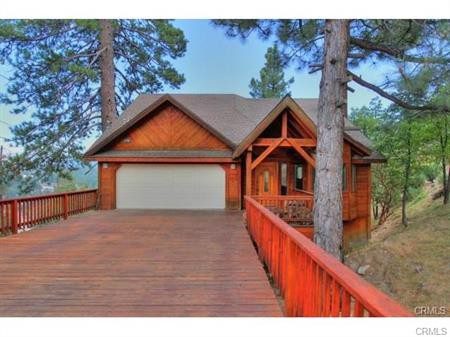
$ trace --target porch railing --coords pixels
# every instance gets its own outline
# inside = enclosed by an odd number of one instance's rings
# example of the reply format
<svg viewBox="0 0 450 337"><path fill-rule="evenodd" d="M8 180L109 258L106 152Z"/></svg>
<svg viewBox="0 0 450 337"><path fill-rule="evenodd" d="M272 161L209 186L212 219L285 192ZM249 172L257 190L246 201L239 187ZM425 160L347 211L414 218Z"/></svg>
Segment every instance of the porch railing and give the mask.
<svg viewBox="0 0 450 337"><path fill-rule="evenodd" d="M294 229L254 199L247 196L245 200L248 229L257 246L259 257L266 265L275 283L285 301L285 312L287 316L353 317L374 316L392 317L405 316L413 316L406 309L382 292L361 278L349 268Z"/></svg>
<svg viewBox="0 0 450 337"><path fill-rule="evenodd" d="M24 197L0 200L0 232L4 235L15 234L22 230L25 230L39 224L57 220L61 218L65 219L71 215L87 211L96 207L97 199L97 189L84 190L72 192Z"/></svg>
<svg viewBox="0 0 450 337"><path fill-rule="evenodd" d="M266 207L277 207L282 209L286 209L288 204L294 202L303 203L307 208L312 209L314 201L314 195L304 194L306 195L273 195L263 196L259 195L255 196L252 196L252 198L262 205Z"/></svg>
<svg viewBox="0 0 450 337"><path fill-rule="evenodd" d="M312 211L313 209L314 199L313 194L305 194L301 195L273 195L263 196L259 195L251 197L256 201L277 215L289 224L295 226L306 226L311 227L313 223Z"/></svg>

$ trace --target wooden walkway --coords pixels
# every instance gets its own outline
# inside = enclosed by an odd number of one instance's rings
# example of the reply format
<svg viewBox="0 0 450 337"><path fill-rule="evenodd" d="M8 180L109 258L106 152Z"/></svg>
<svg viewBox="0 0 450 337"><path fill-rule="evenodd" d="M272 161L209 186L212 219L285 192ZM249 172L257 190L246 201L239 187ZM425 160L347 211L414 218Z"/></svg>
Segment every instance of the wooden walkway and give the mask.
<svg viewBox="0 0 450 337"><path fill-rule="evenodd" d="M113 211L93 211L17 235L0 238L0 316L281 316L282 312L243 224L241 212L211 211L171 211L117 210Z"/></svg>

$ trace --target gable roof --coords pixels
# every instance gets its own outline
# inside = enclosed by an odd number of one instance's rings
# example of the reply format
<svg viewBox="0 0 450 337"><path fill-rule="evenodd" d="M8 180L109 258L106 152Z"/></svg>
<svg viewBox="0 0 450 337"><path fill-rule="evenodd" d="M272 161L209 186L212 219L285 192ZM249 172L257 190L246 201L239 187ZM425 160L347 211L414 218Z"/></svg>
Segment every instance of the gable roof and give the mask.
<svg viewBox="0 0 450 337"><path fill-rule="evenodd" d="M91 156L96 154L120 135L161 106L168 102L176 106L220 139L234 150L238 148L260 124L266 120L276 107L285 104L290 105L295 104L316 126L317 122L318 104L318 99L293 99L289 97L268 99L258 99L246 98L233 94L143 94L138 97L86 152L84 156ZM345 118L345 136L351 141L362 147L369 155L371 151L371 142L349 120Z"/></svg>

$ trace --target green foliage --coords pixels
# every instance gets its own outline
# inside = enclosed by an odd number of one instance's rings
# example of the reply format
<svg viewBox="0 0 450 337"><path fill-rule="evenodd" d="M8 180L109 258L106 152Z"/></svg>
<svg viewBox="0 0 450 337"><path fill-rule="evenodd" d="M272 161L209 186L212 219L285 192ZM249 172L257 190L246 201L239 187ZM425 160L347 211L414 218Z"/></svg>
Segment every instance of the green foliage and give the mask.
<svg viewBox="0 0 450 337"><path fill-rule="evenodd" d="M60 178L59 177L55 190L55 192L63 192L74 191L78 189L78 187L73 180L74 179Z"/></svg>
<svg viewBox="0 0 450 337"><path fill-rule="evenodd" d="M272 47L269 47L265 56L266 61L264 66L260 72L260 80L252 78L249 86L251 90L250 95L254 98L279 98L289 94L289 87L294 81L294 77L285 82L282 61L278 49L276 45Z"/></svg>
<svg viewBox="0 0 450 337"><path fill-rule="evenodd" d="M387 158L387 164L373 165L372 176L372 198L375 205L381 208L379 215L379 224L383 223L392 213L394 207L398 205L404 192L408 201L415 198L421 192L424 180L434 180L440 175L439 166L439 135L436 128L444 116L440 115L432 115L420 118L414 114L393 106L384 109L379 99L373 99L368 107L352 110L351 119L354 124L361 128L364 134L371 139L376 150Z"/></svg>
<svg viewBox="0 0 450 337"><path fill-rule="evenodd" d="M85 140L98 134L101 126L100 103L100 80L99 57L102 51L99 46L99 20L0 20L0 63L8 65L13 71L9 76L6 90L0 97L0 103L11 105L11 114L30 113L30 119L12 128L13 137L10 141L13 145L23 148L23 153L11 157L2 169L2 179L7 181L25 172L31 172L34 180L56 173L71 171L79 167ZM182 31L171 24L170 20L114 20L114 51L116 98L119 111L123 110L139 93L146 92L154 93L163 90L164 84L177 89L186 80L171 64L169 60L184 56L187 42Z"/></svg>
<svg viewBox="0 0 450 337"><path fill-rule="evenodd" d="M363 64L372 64L376 65L383 62L388 70L384 77L383 83L376 84L356 82L372 90L377 89L377 93L399 104L403 100L399 91L406 90L419 107L433 106L442 111L450 111L450 103L447 99L438 101L430 100L439 92L439 87L436 83L449 76L450 46L450 25L448 20L375 20L362 19L358 20L350 20L350 36L347 65L349 70L354 70ZM224 28L227 36L245 39L252 33L257 33L263 40L272 37L279 46L282 60L284 65L293 64L299 69L310 67L312 72L320 70L323 60L324 20L227 20L212 20L216 26ZM399 79L405 79L408 85L402 88L398 86Z"/></svg>

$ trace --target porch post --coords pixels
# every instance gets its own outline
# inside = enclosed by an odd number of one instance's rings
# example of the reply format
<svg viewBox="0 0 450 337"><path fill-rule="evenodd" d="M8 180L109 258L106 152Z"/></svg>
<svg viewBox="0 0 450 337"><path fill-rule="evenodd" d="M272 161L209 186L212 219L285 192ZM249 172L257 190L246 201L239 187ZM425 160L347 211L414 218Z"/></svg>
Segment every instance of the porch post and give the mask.
<svg viewBox="0 0 450 337"><path fill-rule="evenodd" d="M248 196L252 195L251 194L252 188L252 167L251 169L252 163L252 146L250 146L247 151L246 156L246 164L245 168L246 172L246 190L245 194Z"/></svg>

